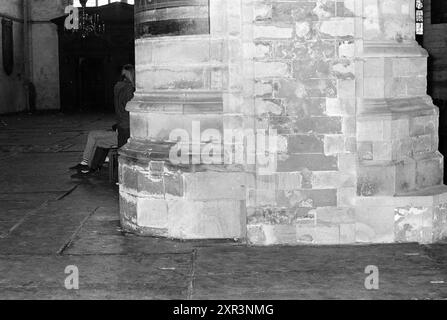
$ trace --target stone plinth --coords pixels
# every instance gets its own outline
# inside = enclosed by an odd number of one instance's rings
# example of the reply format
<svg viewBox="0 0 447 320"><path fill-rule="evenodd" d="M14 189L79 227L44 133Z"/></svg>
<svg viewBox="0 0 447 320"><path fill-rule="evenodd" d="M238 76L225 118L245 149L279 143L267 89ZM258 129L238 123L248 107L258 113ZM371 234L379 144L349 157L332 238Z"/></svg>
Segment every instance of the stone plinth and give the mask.
<svg viewBox="0 0 447 320"><path fill-rule="evenodd" d="M414 0L281 1L241 0L227 1L211 0L208 8L205 1L192 1L182 10L193 22L173 36L152 28L157 18L164 19L170 11L157 14L138 11L137 20L144 23L136 43L137 93L128 108L131 113L132 138L120 153L120 187L122 222L125 229L142 234L186 239L235 238L253 245L295 244L339 244L401 242L415 241L429 243L445 238L447 230L446 189L442 186L443 157L438 151L438 111L426 93L426 52L414 42ZM268 133L276 132L274 151L265 152L264 141L256 141L254 163L206 163L199 157L217 135L229 129ZM187 165L174 162L179 149L191 161ZM234 148L248 149L250 144L247 138L234 143ZM221 141L223 159L228 159L227 141ZM185 153L178 140L190 142ZM209 13L209 28L204 28L206 17Z"/></svg>

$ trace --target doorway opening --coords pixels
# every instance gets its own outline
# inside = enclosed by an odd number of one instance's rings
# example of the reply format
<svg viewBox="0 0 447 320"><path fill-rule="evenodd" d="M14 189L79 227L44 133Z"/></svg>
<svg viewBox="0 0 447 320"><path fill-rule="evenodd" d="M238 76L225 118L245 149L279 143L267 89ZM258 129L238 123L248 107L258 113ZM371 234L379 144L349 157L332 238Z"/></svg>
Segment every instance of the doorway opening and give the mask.
<svg viewBox="0 0 447 320"><path fill-rule="evenodd" d="M86 12L93 15L99 14L106 27L104 33L99 35L93 35L83 38L76 33L64 29L65 16L52 20L58 26L59 46L59 61L61 111L67 113L83 112L84 113L95 112L114 113L113 100L113 87L120 78L120 72L122 65L135 63L134 32L134 6L123 2L115 2L107 5L95 7L87 7Z"/></svg>

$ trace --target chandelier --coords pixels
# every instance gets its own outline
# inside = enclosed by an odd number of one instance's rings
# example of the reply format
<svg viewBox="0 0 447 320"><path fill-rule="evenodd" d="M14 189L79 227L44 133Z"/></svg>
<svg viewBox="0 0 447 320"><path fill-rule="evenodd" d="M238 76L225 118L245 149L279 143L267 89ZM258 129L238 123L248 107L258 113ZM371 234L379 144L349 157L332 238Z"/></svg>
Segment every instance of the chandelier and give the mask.
<svg viewBox="0 0 447 320"><path fill-rule="evenodd" d="M98 13L92 14L86 13L86 6L87 0L79 0L82 7L79 13L78 22L79 27L77 29L73 29L73 32L78 33L80 37L84 39L91 35L98 36L105 33L105 23L101 19Z"/></svg>

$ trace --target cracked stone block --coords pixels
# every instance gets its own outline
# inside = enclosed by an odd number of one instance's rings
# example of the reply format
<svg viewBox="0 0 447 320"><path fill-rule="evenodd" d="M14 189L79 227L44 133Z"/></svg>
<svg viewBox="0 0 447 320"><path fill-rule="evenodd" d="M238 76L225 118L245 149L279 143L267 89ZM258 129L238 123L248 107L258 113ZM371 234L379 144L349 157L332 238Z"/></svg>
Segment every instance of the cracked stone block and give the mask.
<svg viewBox="0 0 447 320"><path fill-rule="evenodd" d="M429 208L420 208L413 207L409 208L395 208L395 240L398 242L419 242L422 240L423 232L423 219L425 212L429 210Z"/></svg>

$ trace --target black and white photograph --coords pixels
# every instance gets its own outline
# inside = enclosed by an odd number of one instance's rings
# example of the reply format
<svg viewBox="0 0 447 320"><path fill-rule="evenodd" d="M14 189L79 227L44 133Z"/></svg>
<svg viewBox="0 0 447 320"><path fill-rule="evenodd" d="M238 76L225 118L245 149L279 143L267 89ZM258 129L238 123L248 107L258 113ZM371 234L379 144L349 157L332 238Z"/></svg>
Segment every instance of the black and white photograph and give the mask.
<svg viewBox="0 0 447 320"><path fill-rule="evenodd" d="M297 309L292 302L332 300L447 300L447 171L444 158L447 153L447 0L0 0L0 300L17 301L124 301L145 301L162 313L156 320L191 319L297 319L284 311Z"/></svg>

